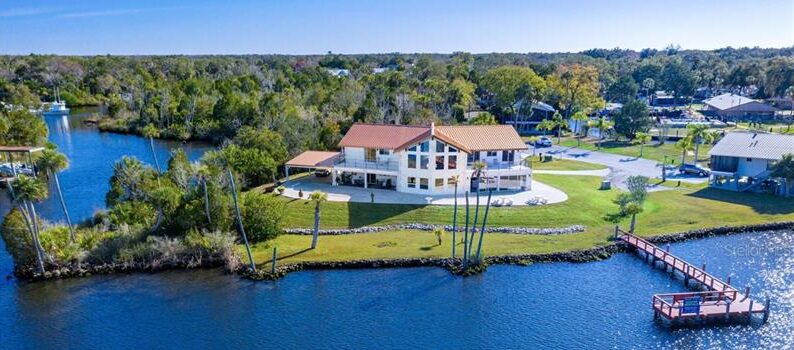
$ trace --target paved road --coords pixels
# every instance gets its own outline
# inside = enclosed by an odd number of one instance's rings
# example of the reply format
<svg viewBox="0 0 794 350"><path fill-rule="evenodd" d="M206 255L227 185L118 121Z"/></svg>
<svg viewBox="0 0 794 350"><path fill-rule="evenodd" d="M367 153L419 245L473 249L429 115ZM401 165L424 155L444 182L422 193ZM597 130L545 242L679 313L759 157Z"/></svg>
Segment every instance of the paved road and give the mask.
<svg viewBox="0 0 794 350"><path fill-rule="evenodd" d="M626 178L633 175L640 175L648 177L661 179L661 167L656 161L647 159L614 154L568 147L556 146L544 148L538 148L535 154L544 153L559 158L574 160L604 165L610 168L612 172L607 176L620 187L625 188L623 184ZM686 175L679 175L677 171L673 170L667 170L667 179L684 182L699 183L707 181L707 178L703 178Z"/></svg>

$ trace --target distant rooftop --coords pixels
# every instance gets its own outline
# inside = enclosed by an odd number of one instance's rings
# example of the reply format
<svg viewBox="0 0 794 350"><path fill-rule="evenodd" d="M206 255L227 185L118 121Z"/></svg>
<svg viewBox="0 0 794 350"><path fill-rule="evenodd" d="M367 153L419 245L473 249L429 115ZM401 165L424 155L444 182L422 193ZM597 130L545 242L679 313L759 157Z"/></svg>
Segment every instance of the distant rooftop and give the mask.
<svg viewBox="0 0 794 350"><path fill-rule="evenodd" d="M748 98L743 96L730 93L726 93L702 101L707 105L716 109L724 111L750 104L755 104L754 109L765 111L776 111L777 109L771 106L769 106L760 101Z"/></svg>

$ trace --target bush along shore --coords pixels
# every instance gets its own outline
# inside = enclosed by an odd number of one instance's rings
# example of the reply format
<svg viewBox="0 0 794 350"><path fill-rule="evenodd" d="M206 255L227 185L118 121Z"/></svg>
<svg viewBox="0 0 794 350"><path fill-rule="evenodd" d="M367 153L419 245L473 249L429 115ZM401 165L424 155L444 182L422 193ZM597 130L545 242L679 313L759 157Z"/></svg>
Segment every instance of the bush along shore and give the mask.
<svg viewBox="0 0 794 350"><path fill-rule="evenodd" d="M356 234L371 233L400 230L411 230L432 232L438 229L442 229L448 232L452 232L452 225L441 225L413 223L404 224L377 226L367 226L349 229L323 229L319 230L319 235L337 235ZM486 227L485 232L492 233L522 234L535 235L553 235L570 234L584 232L587 227L580 225L572 225L567 227L553 228L510 227ZM309 235L313 234L313 229L298 228L284 229L284 233L302 235Z"/></svg>

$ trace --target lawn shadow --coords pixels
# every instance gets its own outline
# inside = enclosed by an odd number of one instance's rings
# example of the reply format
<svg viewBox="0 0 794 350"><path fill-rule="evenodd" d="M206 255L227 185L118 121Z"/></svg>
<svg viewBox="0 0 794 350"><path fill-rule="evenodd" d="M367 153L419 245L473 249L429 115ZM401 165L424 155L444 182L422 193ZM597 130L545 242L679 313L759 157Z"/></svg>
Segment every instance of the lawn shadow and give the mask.
<svg viewBox="0 0 794 350"><path fill-rule="evenodd" d="M711 188L705 188L686 195L704 199L724 202L751 207L757 214L789 214L794 213L794 200L769 194L761 193L735 192Z"/></svg>
<svg viewBox="0 0 794 350"><path fill-rule="evenodd" d="M310 248L306 248L299 251L285 255L277 257L276 261L293 257L307 252L313 250Z"/></svg>
<svg viewBox="0 0 794 350"><path fill-rule="evenodd" d="M350 228L356 228L365 226L382 225L391 218L402 215L409 212L426 207L428 205L394 204L371 203L351 202L347 202L348 210L348 220Z"/></svg>

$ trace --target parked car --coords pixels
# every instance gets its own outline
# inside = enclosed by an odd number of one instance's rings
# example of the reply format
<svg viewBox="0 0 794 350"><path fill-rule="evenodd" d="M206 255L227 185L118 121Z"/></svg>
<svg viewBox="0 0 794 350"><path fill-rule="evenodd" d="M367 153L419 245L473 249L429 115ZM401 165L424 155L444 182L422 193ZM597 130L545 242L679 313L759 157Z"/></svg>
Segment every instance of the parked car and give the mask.
<svg viewBox="0 0 794 350"><path fill-rule="evenodd" d="M679 174L691 174L703 177L710 176L710 169L693 164L682 164L679 168Z"/></svg>
<svg viewBox="0 0 794 350"><path fill-rule="evenodd" d="M542 137L541 137L535 142L534 146L537 147L551 147L552 145L552 140L549 138L545 136Z"/></svg>
<svg viewBox="0 0 794 350"><path fill-rule="evenodd" d="M316 169L315 172L315 176L318 177L325 177L330 175L330 171L326 169Z"/></svg>

